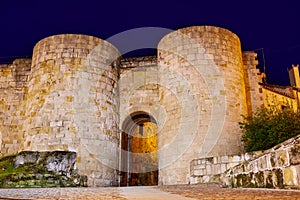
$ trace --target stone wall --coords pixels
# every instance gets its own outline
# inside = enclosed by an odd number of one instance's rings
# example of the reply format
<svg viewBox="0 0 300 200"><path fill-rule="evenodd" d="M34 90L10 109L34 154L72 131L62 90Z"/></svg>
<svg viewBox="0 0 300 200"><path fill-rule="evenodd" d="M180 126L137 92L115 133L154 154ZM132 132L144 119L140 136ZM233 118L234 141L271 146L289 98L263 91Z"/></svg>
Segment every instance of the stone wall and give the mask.
<svg viewBox="0 0 300 200"><path fill-rule="evenodd" d="M191 175L190 180L190 184L206 183L215 182L222 182L223 173L227 171L227 170L247 161L257 157L261 155L263 153L258 151L254 152L236 155L226 155L220 156L210 157L195 159L190 162L190 173Z"/></svg>
<svg viewBox="0 0 300 200"><path fill-rule="evenodd" d="M235 187L255 187L278 188L289 188L300 189L300 135L298 135L270 149L265 151L259 156L253 158L245 162L230 169L224 173L223 181L228 185Z"/></svg>
<svg viewBox="0 0 300 200"><path fill-rule="evenodd" d="M0 65L0 156L2 155L13 154L18 152L24 140L22 132L25 118L24 105L24 101L25 95L27 91L27 80L30 73L31 65L31 59L17 59L11 64L4 64Z"/></svg>
<svg viewBox="0 0 300 200"><path fill-rule="evenodd" d="M159 146L160 184L186 184L189 180L189 164L191 160L201 157L236 154L241 152L241 145L240 140L241 132L237 124L241 119L241 114L247 114L247 109L241 47L239 39L236 35L225 29L208 26L197 26L180 29L165 36L158 44L158 59L160 83L162 86L160 90L160 104L165 106L163 111L167 117L164 125L159 133Z"/></svg>
<svg viewBox="0 0 300 200"><path fill-rule="evenodd" d="M121 72L120 79L118 83L120 94L120 108L119 112L120 116L120 122L119 126L122 130L123 123L127 117L136 112L145 112L151 115L157 120L158 114L157 109L159 99L158 98L158 87L159 77L157 64L157 60L156 56L150 56L148 57L134 58L130 58L122 59L121 64Z"/></svg>
<svg viewBox="0 0 300 200"><path fill-rule="evenodd" d="M300 189L300 159L299 155L300 149L300 134L268 150L262 151L258 151L237 155L223 156L202 158L191 161L190 166L191 175L190 180L190 184L208 183L215 182L221 182L224 186L239 187L248 187L255 188L259 187L266 188L289 188Z"/></svg>

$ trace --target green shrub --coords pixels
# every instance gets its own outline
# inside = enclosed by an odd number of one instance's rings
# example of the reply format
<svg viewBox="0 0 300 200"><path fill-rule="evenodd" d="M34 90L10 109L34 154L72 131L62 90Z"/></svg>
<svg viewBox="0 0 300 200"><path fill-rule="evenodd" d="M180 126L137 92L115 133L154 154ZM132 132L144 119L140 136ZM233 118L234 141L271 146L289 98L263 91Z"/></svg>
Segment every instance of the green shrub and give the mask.
<svg viewBox="0 0 300 200"><path fill-rule="evenodd" d="M245 150L248 152L260 150L265 150L271 148L276 145L290 138L300 134L300 112L294 112L292 108L288 108L281 110L261 108L252 116L243 117L243 122L240 122L240 128L243 129L244 133L242 137L242 141L245 146Z"/></svg>

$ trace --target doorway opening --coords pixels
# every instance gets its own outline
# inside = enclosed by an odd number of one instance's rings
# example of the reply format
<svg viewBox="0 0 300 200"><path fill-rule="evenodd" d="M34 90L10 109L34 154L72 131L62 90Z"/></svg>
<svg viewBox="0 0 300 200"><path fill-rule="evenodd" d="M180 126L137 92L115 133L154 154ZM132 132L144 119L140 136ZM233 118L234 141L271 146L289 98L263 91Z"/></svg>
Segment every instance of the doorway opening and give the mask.
<svg viewBox="0 0 300 200"><path fill-rule="evenodd" d="M123 124L122 128L121 147L121 175L120 186L143 186L158 185L158 156L157 125L156 121L152 116L147 113L143 112L136 112L127 117Z"/></svg>

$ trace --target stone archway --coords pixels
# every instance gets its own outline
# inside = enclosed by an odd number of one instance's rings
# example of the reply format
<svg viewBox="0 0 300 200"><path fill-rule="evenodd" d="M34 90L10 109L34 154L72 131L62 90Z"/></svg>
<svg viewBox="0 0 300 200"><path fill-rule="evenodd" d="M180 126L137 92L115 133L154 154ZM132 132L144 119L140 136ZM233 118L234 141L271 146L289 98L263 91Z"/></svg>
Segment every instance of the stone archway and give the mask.
<svg viewBox="0 0 300 200"><path fill-rule="evenodd" d="M121 156L121 175L120 186L141 186L158 185L158 156L157 149L158 151L157 132L157 125L156 121L152 116L145 112L135 112L126 118L123 124L122 129L121 147L122 151Z"/></svg>

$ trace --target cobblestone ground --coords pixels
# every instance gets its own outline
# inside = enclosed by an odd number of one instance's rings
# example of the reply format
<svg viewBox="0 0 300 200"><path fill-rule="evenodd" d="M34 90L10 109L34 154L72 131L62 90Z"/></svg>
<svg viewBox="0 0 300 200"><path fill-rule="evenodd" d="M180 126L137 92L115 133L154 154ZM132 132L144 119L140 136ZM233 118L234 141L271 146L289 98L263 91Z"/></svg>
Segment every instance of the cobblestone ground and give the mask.
<svg viewBox="0 0 300 200"><path fill-rule="evenodd" d="M155 199L161 199L165 200L172 199L215 199L241 199L245 200L250 199L272 199L293 200L300 199L300 190L285 190L263 189L242 189L222 188L217 185L183 185L179 186L170 186L148 187L113 188L112 187L100 188L50 188L28 189L0 189L0 199L9 199L13 200L20 199L24 200L33 199L43 200L47 199L66 200L88 199L92 200L97 199L140 199L146 200Z"/></svg>
<svg viewBox="0 0 300 200"><path fill-rule="evenodd" d="M169 186L160 186L159 188L164 191L196 199L212 199L221 200L226 199L251 200L255 199L258 200L263 200L267 199L274 200L274 199L279 200L300 200L300 190L290 190L268 189L258 189L250 188L252 189L238 188L222 188L221 186L214 184L203 184L201 185L191 185Z"/></svg>
<svg viewBox="0 0 300 200"><path fill-rule="evenodd" d="M41 200L47 199L64 200L68 200L72 199L73 200L85 199L96 200L101 199L106 200L114 199L118 200L127 199L122 197L119 193L119 188L108 188L40 188L34 189L36 188L20 189L0 189L0 199L22 199L26 200L30 199Z"/></svg>

